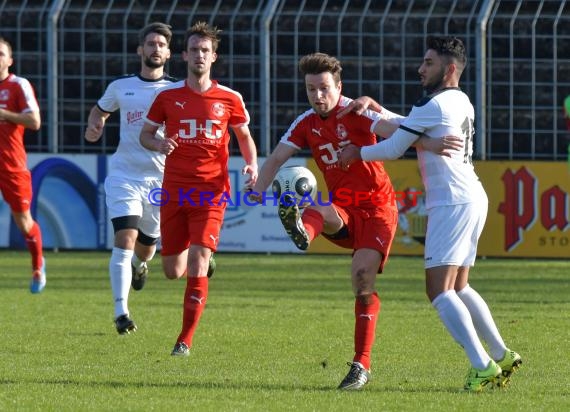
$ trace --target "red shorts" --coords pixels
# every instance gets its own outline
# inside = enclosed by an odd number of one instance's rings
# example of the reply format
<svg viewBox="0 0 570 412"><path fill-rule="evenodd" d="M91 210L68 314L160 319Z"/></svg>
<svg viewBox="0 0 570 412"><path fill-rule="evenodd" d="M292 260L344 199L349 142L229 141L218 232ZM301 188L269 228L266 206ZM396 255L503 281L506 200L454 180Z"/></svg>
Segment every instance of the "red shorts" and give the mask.
<svg viewBox="0 0 570 412"><path fill-rule="evenodd" d="M166 256L178 254L187 249L193 244L202 246L210 249L216 252L225 210L225 204L220 206L214 205L205 205L199 206L184 204L186 205L178 205L175 201L161 206L160 215L160 222L162 249L161 254Z"/></svg>
<svg viewBox="0 0 570 412"><path fill-rule="evenodd" d="M31 206L33 192L32 191L31 172L26 170L27 171L15 172L5 172L0 180L0 190L4 199L10 206L11 211L19 213L30 210Z"/></svg>
<svg viewBox="0 0 570 412"><path fill-rule="evenodd" d="M348 237L340 239L336 239L325 234L322 234L331 242L341 247L356 250L365 248L376 250L381 253L382 257L378 273L382 272L384 264L388 257L394 237L396 232L398 220L398 213L396 208L371 209L369 210L357 208L345 208L333 204L338 214L348 229Z"/></svg>

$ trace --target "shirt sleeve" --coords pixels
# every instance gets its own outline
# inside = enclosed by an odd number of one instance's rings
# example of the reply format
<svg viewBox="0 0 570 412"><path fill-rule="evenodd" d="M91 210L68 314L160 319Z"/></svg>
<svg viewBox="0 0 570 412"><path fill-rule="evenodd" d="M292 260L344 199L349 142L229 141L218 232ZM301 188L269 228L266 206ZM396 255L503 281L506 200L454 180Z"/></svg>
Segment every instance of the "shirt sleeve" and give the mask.
<svg viewBox="0 0 570 412"><path fill-rule="evenodd" d="M441 123L441 116L439 106L432 101L420 106L414 106L408 116L397 120L401 122L397 130L387 139L381 142L371 146L366 146L361 149L361 156L364 161L381 160L392 160L403 156L406 151L419 137L436 124Z"/></svg>
<svg viewBox="0 0 570 412"><path fill-rule="evenodd" d="M22 113L31 112L39 112L39 105L35 96L34 91L30 83L27 79L21 78L20 86L22 91L24 102Z"/></svg>
<svg viewBox="0 0 570 412"><path fill-rule="evenodd" d="M147 111L143 116L146 121L158 127L162 126L166 118L165 114L163 110L163 106L161 96L161 90L156 90L153 100L149 107Z"/></svg>
<svg viewBox="0 0 570 412"><path fill-rule="evenodd" d="M236 127L245 126L249 125L250 121L250 117L242 97L241 94L236 92L236 96L233 100L233 104L234 106L232 112L231 117L228 122L231 127Z"/></svg>
<svg viewBox="0 0 570 412"><path fill-rule="evenodd" d="M388 160L392 160L401 157L406 151L420 136L421 132L417 132L404 126L400 126L393 134L390 138L371 146L365 146L361 148L361 156L363 161Z"/></svg>
<svg viewBox="0 0 570 412"><path fill-rule="evenodd" d="M390 111L383 107L382 106L382 110L381 114L384 119L393 124L400 125L406 117L396 113Z"/></svg>
<svg viewBox="0 0 570 412"><path fill-rule="evenodd" d="M306 140L305 126L306 122L303 122L308 112L307 112L297 118L290 126L283 136L281 137L280 142L295 148L295 149L300 150L308 146Z"/></svg>
<svg viewBox="0 0 570 412"><path fill-rule="evenodd" d="M117 98L116 88L117 82L111 82L107 87L102 97L98 100L97 105L100 110L104 112L110 113L114 112L119 109L119 102Z"/></svg>

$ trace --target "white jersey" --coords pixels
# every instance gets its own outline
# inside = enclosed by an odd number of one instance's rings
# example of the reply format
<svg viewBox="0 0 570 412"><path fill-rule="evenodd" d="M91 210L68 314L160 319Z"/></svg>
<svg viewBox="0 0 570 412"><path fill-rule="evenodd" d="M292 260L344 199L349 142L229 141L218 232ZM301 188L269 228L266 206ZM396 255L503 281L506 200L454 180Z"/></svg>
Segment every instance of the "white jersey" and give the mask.
<svg viewBox="0 0 570 412"><path fill-rule="evenodd" d="M486 199L486 195L481 183L474 170L472 162L474 127L474 109L467 95L458 88L446 88L420 99L413 107L409 115L401 121L399 129L388 139L376 145L361 149L363 160L396 158L402 155L409 146L423 134L431 138L440 138L451 135L463 138L464 149L460 151L452 151L450 158L431 152L418 149L418 160L423 183L426 193L426 209L442 205L454 205L470 203Z"/></svg>
<svg viewBox="0 0 570 412"><path fill-rule="evenodd" d="M118 146L115 153L111 157L108 176L121 177L139 181L163 179L165 155L152 151L143 147L140 143L139 137L144 121L144 115L154 98L156 90L172 83L177 80L167 76L157 80L144 79L138 75L133 74L116 79L108 85L103 95L97 103L98 108L104 112L111 113L120 109L120 137ZM162 127L158 132L158 136L162 135Z"/></svg>

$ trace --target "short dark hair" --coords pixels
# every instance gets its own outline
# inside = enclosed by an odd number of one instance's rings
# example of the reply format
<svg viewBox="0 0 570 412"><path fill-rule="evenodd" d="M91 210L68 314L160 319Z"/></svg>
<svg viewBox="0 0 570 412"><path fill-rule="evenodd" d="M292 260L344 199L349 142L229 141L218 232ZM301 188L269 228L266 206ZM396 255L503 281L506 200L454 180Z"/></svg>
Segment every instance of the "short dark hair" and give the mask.
<svg viewBox="0 0 570 412"><path fill-rule="evenodd" d="M198 21L187 30L185 38L184 47L186 49L188 45L188 40L191 36L196 35L211 40L212 46L212 51L216 52L220 41L219 34L223 31L214 26L209 26L207 22L202 21Z"/></svg>
<svg viewBox="0 0 570 412"><path fill-rule="evenodd" d="M139 31L139 45L143 46L147 35L151 33L155 33L164 36L167 41L168 46L171 43L172 35L171 26L164 23L158 22L154 22L149 24Z"/></svg>
<svg viewBox="0 0 570 412"><path fill-rule="evenodd" d="M336 84L340 83L342 68L340 61L334 57L324 53L316 52L318 53L309 54L302 57L299 63L299 69L303 76L310 74L318 74L326 72L330 72L331 73Z"/></svg>
<svg viewBox="0 0 570 412"><path fill-rule="evenodd" d="M438 55L446 57L451 60L459 66L459 70L462 71L466 65L467 61L464 43L459 38L452 36L429 36L426 41L426 45L427 49L435 50Z"/></svg>

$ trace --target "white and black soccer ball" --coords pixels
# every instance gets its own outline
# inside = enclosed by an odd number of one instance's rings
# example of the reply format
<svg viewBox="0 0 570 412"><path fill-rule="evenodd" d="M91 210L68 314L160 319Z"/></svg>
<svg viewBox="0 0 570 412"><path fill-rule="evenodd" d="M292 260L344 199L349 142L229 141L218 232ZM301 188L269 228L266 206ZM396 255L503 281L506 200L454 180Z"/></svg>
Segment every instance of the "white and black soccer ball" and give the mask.
<svg viewBox="0 0 570 412"><path fill-rule="evenodd" d="M309 205L316 200L317 192L317 180L313 173L308 169L302 166L290 166L286 167L282 167L277 173L272 184L272 190L275 197L281 200L284 195L293 195L296 204L302 207Z"/></svg>

